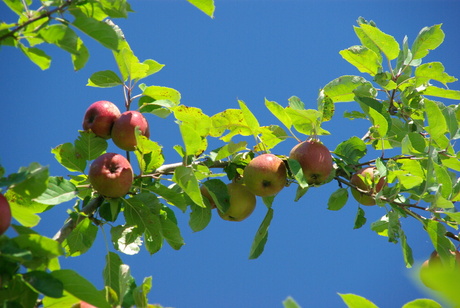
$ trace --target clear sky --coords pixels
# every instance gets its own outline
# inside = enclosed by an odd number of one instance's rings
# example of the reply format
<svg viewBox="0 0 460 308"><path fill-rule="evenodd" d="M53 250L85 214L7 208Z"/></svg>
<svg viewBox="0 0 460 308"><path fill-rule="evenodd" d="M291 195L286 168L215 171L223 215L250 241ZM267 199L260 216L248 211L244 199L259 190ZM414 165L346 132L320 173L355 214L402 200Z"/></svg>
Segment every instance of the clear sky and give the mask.
<svg viewBox="0 0 460 308"><path fill-rule="evenodd" d="M280 124L264 106L264 97L286 106L288 97L297 95L311 108L316 108L317 91L330 81L342 75L360 75L357 70L340 57L338 51L360 43L352 30L359 16L375 21L381 30L392 35L401 43L406 34L411 44L422 27L441 23L446 36L444 43L427 57L425 61L442 61L450 75L460 77L460 1L401 1L328 1L252 0L248 1L216 0L215 18L211 19L184 0L131 0L135 12L126 20L114 20L122 29L135 54L142 60L151 58L167 66L147 80L148 84L175 88L182 93L182 104L201 108L205 114L211 115L229 108L238 108L237 99L244 100L263 125ZM375 207L365 208L368 223L359 230L352 230L358 204L351 199L340 212L327 211L327 196L337 189L337 183L332 182L327 185L312 189L298 202L294 202L295 186L284 189L275 200L273 218L265 251L258 260L248 260L249 250L256 231L267 210L260 199L253 216L240 223L223 221L216 214L205 230L194 234L188 226L189 213L175 212L186 244L179 252L166 245L152 257L144 249L135 256L121 255L123 261L131 266L133 276L140 282L148 275L154 278L149 302L180 308L281 307L286 296L293 296L302 307L345 307L337 293L355 293L366 297L381 307L400 307L405 303L416 298L432 296L412 280L415 270L405 268L400 246L390 243L370 229L370 224L385 214L382 208ZM69 175L68 171L57 164L50 149L62 143L71 142L77 137L86 107L98 100L111 100L123 109L123 96L121 88L101 89L85 87L88 78L93 72L117 68L110 52L88 38L83 37L92 55L87 66L79 72L73 72L69 54L54 47L45 47L53 59L51 68L44 72L27 60L20 51L7 47L0 49L0 86L2 90L0 120L0 159L7 172L12 173L34 161L49 166L51 175ZM75 269L102 289L102 269L107 248L112 251L109 228L105 228L107 240L100 231L94 247L82 257L61 259L61 267ZM335 118L324 126L331 134L320 139L331 149L351 136L363 136L368 126L364 121L342 119L342 113L357 108L353 103L338 104ZM167 164L181 160L171 147L182 142L173 118L161 119L149 114L151 138L163 146ZM419 224L408 219L402 222L417 263L423 262L433 250L430 240ZM44 216L36 229L51 238L64 222L71 203L58 206ZM273 152L287 155L296 141L290 140L275 148ZM0 7L0 19L12 20L3 3ZM451 85L458 90L460 86L458 82ZM376 157L378 153L370 151L370 157ZM119 151L111 144L109 151Z"/></svg>

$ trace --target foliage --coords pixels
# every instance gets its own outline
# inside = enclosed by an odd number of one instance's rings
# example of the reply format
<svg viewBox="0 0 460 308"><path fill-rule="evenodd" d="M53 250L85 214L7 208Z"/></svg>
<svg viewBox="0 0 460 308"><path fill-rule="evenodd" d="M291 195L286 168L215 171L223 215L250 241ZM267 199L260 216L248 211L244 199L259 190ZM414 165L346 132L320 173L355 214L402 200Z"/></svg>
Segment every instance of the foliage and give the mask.
<svg viewBox="0 0 460 308"><path fill-rule="evenodd" d="M38 9L32 9L32 1L4 1L19 17L18 23L0 23L0 44L18 48L43 70L49 67L51 58L36 46L46 43L55 45L70 53L75 70L82 69L90 54L77 32L82 32L112 50L119 72L108 70L93 73L88 80L88 86L106 88L121 86L125 91L125 109L134 108L163 118L172 117L179 127L183 144L173 146L183 161L165 166L161 145L140 135L134 156L138 164L138 173L129 194L123 198L111 199L100 196L91 187L86 174L89 163L107 150L108 143L91 132L80 131L74 141L58 145L51 151L59 163L73 174L68 178L50 176L47 168L35 162L9 175L0 172L0 185L12 208L13 216L20 225L14 225L17 237L0 237L1 284L0 302L32 307L38 304L68 306L84 301L98 307L146 307L151 283L150 276L137 284L117 254L108 252L104 272L104 290L99 290L73 270L59 268L59 257L81 255L90 249L101 224L123 222L111 228L111 240L115 249L124 254L136 254L143 245L150 254L158 252L165 242L178 251L184 244L173 207L185 212L191 209L189 224L194 231L203 230L212 218L212 208L200 191L200 185L205 185L216 198L218 211L229 207L225 182L240 179L244 168L253 157L262 153L275 153L284 160L289 168L289 184L298 187L292 200L297 201L315 187L307 184L300 167L286 155L275 152L275 147L289 138L302 139L330 134L321 125L336 118L335 103L354 102L357 109L342 115L350 120L363 119L369 123L369 129L363 137L353 136L337 145L332 152L336 169L326 185L338 184L338 189L328 198L327 209L336 211L346 206L351 188L371 196L370 191L360 190L350 182L351 173L365 166L374 165L378 176L385 177L387 185L374 196L383 214L381 219L371 224L371 229L392 243L400 243L406 267L413 266L413 254L401 223L405 218L418 220L444 262L453 263L454 240L460 241L456 232L460 219L454 204L460 200L460 154L454 150L454 141L460 137L460 108L458 104L446 105L434 99L460 100L460 91L448 89L447 84L458 80L447 74L441 62L422 63L423 58L442 43L444 35L440 25L423 28L410 47L407 36L401 45L391 36L383 32L373 23L360 18L354 31L362 44L339 51L342 57L370 79L355 75L339 76L319 90L316 109L308 109L298 97L288 98L287 107L267 99L264 104L280 123L263 126L243 101L238 101L238 107L207 116L200 108L182 105L180 92L172 88L142 83L146 78L161 71L163 65L151 59L140 61L134 54L122 32L110 18L126 18L131 9L126 1L67 0L43 1ZM35 233L31 228L39 223L41 213L69 200L75 203L69 219L53 239ZM259 258L267 244L270 224L275 215L276 197L264 197L267 213L255 235L248 258ZM349 307L376 307L371 302L354 294L339 294ZM213 1L188 1L212 17L214 10ZM365 207L358 206L354 227L359 228L366 224ZM431 300L420 299L405 305L437 307ZM208 148L210 138L221 140L222 146L215 149ZM285 307L299 307L291 297L284 302ZM446 297L459 305L458 299L449 293Z"/></svg>

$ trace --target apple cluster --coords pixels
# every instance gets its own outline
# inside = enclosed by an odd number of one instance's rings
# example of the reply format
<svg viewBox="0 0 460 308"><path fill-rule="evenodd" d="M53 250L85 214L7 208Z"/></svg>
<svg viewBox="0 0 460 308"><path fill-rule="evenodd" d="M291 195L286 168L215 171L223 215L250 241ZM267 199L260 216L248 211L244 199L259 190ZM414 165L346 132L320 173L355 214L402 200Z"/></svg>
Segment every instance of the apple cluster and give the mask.
<svg viewBox="0 0 460 308"><path fill-rule="evenodd" d="M121 113L117 106L111 102L107 101L97 101L87 108L82 125L84 130L90 130L97 136L106 139L112 138L115 145L121 149L127 151L134 151L137 145L136 138L136 128L138 128L142 136L150 138L149 123L139 111L128 111ZM131 164L124 156L114 153L105 153L93 161L90 168L88 176L90 183L97 192L106 197L116 198L126 195L130 190L133 180L133 172Z"/></svg>

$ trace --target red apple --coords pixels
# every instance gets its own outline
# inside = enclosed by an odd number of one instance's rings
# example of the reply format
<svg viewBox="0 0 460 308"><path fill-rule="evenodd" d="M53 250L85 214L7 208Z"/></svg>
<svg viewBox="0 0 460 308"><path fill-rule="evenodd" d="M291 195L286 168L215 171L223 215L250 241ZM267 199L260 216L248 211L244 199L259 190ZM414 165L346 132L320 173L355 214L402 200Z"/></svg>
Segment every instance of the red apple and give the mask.
<svg viewBox="0 0 460 308"><path fill-rule="evenodd" d="M97 307L90 304L86 302L82 301L80 301L80 308L97 308Z"/></svg>
<svg viewBox="0 0 460 308"><path fill-rule="evenodd" d="M11 223L12 214L11 213L11 209L8 201L7 200L4 196L5 195L0 194L0 235L1 235L6 232L6 231L9 227Z"/></svg>
<svg viewBox="0 0 460 308"><path fill-rule="evenodd" d="M375 167L367 167L359 170L354 174L352 176L350 182L357 187L365 191L369 191L373 194L379 193L386 183L385 182L385 177L377 178L374 179L374 173L376 169ZM359 203L364 205L371 206L376 204L375 197L362 193L352 187L352 195ZM362 179L368 177L371 183L370 185Z"/></svg>
<svg viewBox="0 0 460 308"><path fill-rule="evenodd" d="M116 120L113 126L111 134L113 142L121 149L128 151L134 151L137 144L135 133L135 128L138 126L142 135L148 138L150 137L149 126L148 122L145 118L140 112L136 111L126 111Z"/></svg>
<svg viewBox="0 0 460 308"><path fill-rule="evenodd" d="M83 130L90 130L96 135L105 139L110 139L112 127L115 121L120 115L120 111L116 105L108 101L98 101L89 106L89 107L86 111L83 122Z"/></svg>
<svg viewBox="0 0 460 308"><path fill-rule="evenodd" d="M129 191L133 182L133 171L130 163L124 156L114 153L105 153L93 161L90 168L88 176L90 182L92 186L97 192L106 197L116 198L126 195Z"/></svg>
<svg viewBox="0 0 460 308"><path fill-rule="evenodd" d="M318 185L323 183L327 180L333 169L333 162L332 157L327 147L318 141L316 140L308 140L295 145L290 152L289 157L298 161L301 167L306 180L309 185Z"/></svg>
<svg viewBox="0 0 460 308"><path fill-rule="evenodd" d="M271 196L275 195L285 187L287 178L286 168L282 159L272 154L263 154L252 159L245 168L243 174L244 183L250 192L258 196Z"/></svg>
<svg viewBox="0 0 460 308"><path fill-rule="evenodd" d="M217 211L222 219L230 221L241 221L245 219L251 215L255 208L256 204L256 199L255 195L246 188L243 184L237 183L229 183L227 186L230 199L229 200L230 205L226 212L222 213L219 209Z"/></svg>
<svg viewBox="0 0 460 308"><path fill-rule="evenodd" d="M208 199L210 203L211 209L217 208L216 207L216 205L214 201L207 188L203 185L200 187L200 191L203 196L204 197Z"/></svg>
<svg viewBox="0 0 460 308"><path fill-rule="evenodd" d="M453 269L446 266L441 262L441 259L436 250L430 256L428 260L424 261L421 267L419 272L422 283L427 287L436 290L436 285L433 285L433 279L434 278L430 277L432 273L435 274L437 273L435 272L450 271ZM455 267L460 271L460 251L451 252L455 257Z"/></svg>

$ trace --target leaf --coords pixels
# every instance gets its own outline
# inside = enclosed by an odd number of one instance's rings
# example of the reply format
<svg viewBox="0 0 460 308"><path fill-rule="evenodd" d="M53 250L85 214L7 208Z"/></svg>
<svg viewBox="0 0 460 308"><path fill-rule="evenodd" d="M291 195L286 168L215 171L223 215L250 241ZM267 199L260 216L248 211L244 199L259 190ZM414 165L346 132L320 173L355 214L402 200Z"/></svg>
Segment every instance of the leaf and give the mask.
<svg viewBox="0 0 460 308"><path fill-rule="evenodd" d="M209 134L213 137L218 137L225 142L229 142L233 136L237 135L248 136L252 135L252 131L246 122L243 114L242 110L238 109L227 109L224 111L216 114L211 117L212 125ZM226 136L221 137L227 129L230 131Z"/></svg>
<svg viewBox="0 0 460 308"><path fill-rule="evenodd" d="M103 45L103 46L112 50L118 50L118 36L114 29L106 23L87 16L79 9L73 8L68 10L76 19L71 23L78 29L94 39Z"/></svg>
<svg viewBox="0 0 460 308"><path fill-rule="evenodd" d="M250 252L249 259L257 259L262 253L264 251L265 245L268 239L268 231L271 221L273 217L273 212L274 212L272 208L269 208L261 224L258 229L252 244L251 247Z"/></svg>
<svg viewBox="0 0 460 308"><path fill-rule="evenodd" d="M408 245L406 236L401 228L400 233L400 241L403 254L404 261L407 268L411 268L414 262L412 251L411 247Z"/></svg>
<svg viewBox="0 0 460 308"><path fill-rule="evenodd" d="M442 306L440 304L433 300L429 299L416 299L403 305L402 308L442 308Z"/></svg>
<svg viewBox="0 0 460 308"><path fill-rule="evenodd" d="M39 31L39 36L44 39L47 43L55 45L72 54L79 54L79 44L81 44L77 35L68 25L64 24L55 24L46 27Z"/></svg>
<svg viewBox="0 0 460 308"><path fill-rule="evenodd" d="M379 308L376 305L364 297L353 294L342 294L338 293L346 305L350 308Z"/></svg>
<svg viewBox="0 0 460 308"><path fill-rule="evenodd" d="M21 167L17 173L22 173L25 175L25 179L19 183L15 184L11 189L16 193L24 197L31 199L35 198L39 196L47 189L49 177L49 171L47 166L43 166L38 163L34 162L27 167Z"/></svg>
<svg viewBox="0 0 460 308"><path fill-rule="evenodd" d="M413 43L411 49L413 56L414 60L423 58L428 54L430 50L436 49L443 41L445 36L443 31L441 29L442 24L438 24L430 27L425 27L421 30L416 38Z"/></svg>
<svg viewBox="0 0 460 308"><path fill-rule="evenodd" d="M301 307L293 298L289 296L283 302L283 304L284 308L301 308Z"/></svg>
<svg viewBox="0 0 460 308"><path fill-rule="evenodd" d="M187 124L187 127L191 128L195 131L202 137L207 136L209 132L211 124L211 118L207 115L203 113L201 109L194 107L190 107L181 105L173 108L175 118L183 123Z"/></svg>
<svg viewBox="0 0 460 308"><path fill-rule="evenodd" d="M81 276L76 272L72 270L66 269L58 270L51 272L51 275L62 282L66 291L83 301L100 308L110 308L111 306L106 301L103 293L99 291L87 280Z"/></svg>
<svg viewBox="0 0 460 308"><path fill-rule="evenodd" d="M366 36L368 40L369 40L389 59L387 60L392 60L398 57L399 51L400 50L399 45L395 39L391 36L383 32L378 28L368 24L360 24L361 29Z"/></svg>
<svg viewBox="0 0 460 308"><path fill-rule="evenodd" d="M41 68L39 69L45 70L49 68L51 63L51 57L47 55L44 51L35 47L26 47L21 44L19 46L22 52L35 64Z"/></svg>
<svg viewBox="0 0 460 308"><path fill-rule="evenodd" d="M182 189L175 183L167 187L159 182L161 181L156 181L145 189L153 192L161 197L169 203L179 208L184 212L187 208L188 203L185 197L187 197L182 193Z"/></svg>
<svg viewBox="0 0 460 308"><path fill-rule="evenodd" d="M146 277L141 285L134 288L133 293L134 300L136 307L150 307L150 305L148 305L148 300L147 295L150 291L152 286L152 277Z"/></svg>
<svg viewBox="0 0 460 308"><path fill-rule="evenodd" d="M423 84L427 84L431 80L435 80L441 82L445 86L447 86L447 83L451 83L457 81L458 79L454 77L449 75L444 71L444 67L442 63L438 62L432 62L421 65L417 67L414 74L416 79L416 86L419 86Z"/></svg>
<svg viewBox="0 0 460 308"><path fill-rule="evenodd" d="M357 68L360 72L369 74L374 77L379 71L381 67L380 57L373 51L364 46L353 46L345 50L340 51L339 54L346 60Z"/></svg>
<svg viewBox="0 0 460 308"><path fill-rule="evenodd" d="M57 298L63 296L63 285L61 281L55 278L50 274L46 272L42 271L30 271L24 274L23 273L23 278L26 283L39 293L41 293L46 296Z"/></svg>
<svg viewBox="0 0 460 308"><path fill-rule="evenodd" d="M440 223L436 221L432 220L425 220L424 225L425 223L425 228L432 242L434 247L439 254L442 261L448 265L451 260L452 256L451 251L455 251L455 247L448 237L445 236L446 230L444 226Z"/></svg>
<svg viewBox="0 0 460 308"><path fill-rule="evenodd" d="M353 136L347 140L342 142L338 144L333 153L338 156L351 163L358 163L360 159L366 155L367 151L366 145L362 139L356 136Z"/></svg>
<svg viewBox="0 0 460 308"><path fill-rule="evenodd" d="M177 90L171 88L159 86L149 86L143 90L143 95L150 97L156 100L168 100L174 103L174 105L178 105L180 103L181 95Z"/></svg>
<svg viewBox="0 0 460 308"><path fill-rule="evenodd" d="M59 256L63 255L63 250L60 243L50 238L45 237L38 234L22 234L12 239L17 245L21 249L26 249L30 251L33 257L30 261L23 262L23 265L31 269L43 268L47 268L50 264L51 260Z"/></svg>
<svg viewBox="0 0 460 308"><path fill-rule="evenodd" d="M268 110L284 125L290 130L292 126L292 122L289 116L283 107L274 101L269 101L265 98L265 105Z"/></svg>
<svg viewBox="0 0 460 308"><path fill-rule="evenodd" d="M74 143L75 147L75 151L79 154L82 159L87 160L93 160L97 158L104 153L105 153L108 147L108 142L104 139L96 136L93 132L89 131L79 131L79 136Z"/></svg>
<svg viewBox="0 0 460 308"><path fill-rule="evenodd" d="M138 228L131 226L126 226L122 226L112 227L110 232L111 232L112 241L114 248L123 253L129 255L133 255L139 253L140 247L142 244L141 233ZM156 237L159 243L159 247L153 252L150 250L151 246L146 245L147 250L151 253L158 251L162 245L162 239L158 231ZM143 230L146 234L151 232L144 229ZM156 225L151 227L157 227Z"/></svg>
<svg viewBox="0 0 460 308"><path fill-rule="evenodd" d="M359 76L346 75L337 78L326 84L325 87L320 91L324 92L325 96L330 98L334 103L339 102L350 102L354 100L355 95L354 90L363 85L369 83L367 80Z"/></svg>
<svg viewBox="0 0 460 308"><path fill-rule="evenodd" d="M31 200L20 195L16 193L11 189L6 192L5 196L10 204L12 215L21 225L28 227L33 227L37 225L40 221L40 217L35 213L41 213L48 209L48 206Z"/></svg>
<svg viewBox="0 0 460 308"><path fill-rule="evenodd" d="M365 214L364 209L363 211L361 207L358 207L358 210L355 218L354 225L353 229L358 229L360 228L366 223L367 219L365 218Z"/></svg>
<svg viewBox="0 0 460 308"><path fill-rule="evenodd" d="M293 176L297 181L299 185L299 187L304 189L309 187L308 183L303 173L302 167L298 161L294 159L288 158L287 161L289 168L289 169Z"/></svg>
<svg viewBox="0 0 460 308"><path fill-rule="evenodd" d="M104 71L100 71L92 74L91 76L88 80L87 86L106 88L117 86L123 84L123 82L116 73L110 70L106 70Z"/></svg>
<svg viewBox="0 0 460 308"><path fill-rule="evenodd" d="M444 116L439 106L436 102L424 98L424 107L428 122L429 126L425 128L430 134L433 139L435 140L439 138L444 135L447 131L447 124Z"/></svg>
<svg viewBox="0 0 460 308"><path fill-rule="evenodd" d="M33 200L42 204L53 205L60 204L71 200L76 197L76 187L70 181L65 179L61 177L50 177L48 182L48 186L46 190L38 197Z"/></svg>
<svg viewBox="0 0 460 308"><path fill-rule="evenodd" d="M106 261L105 266L103 270L104 285L109 287L113 289L120 299L120 276L119 269L122 264L122 261L118 254L109 251L106 256Z"/></svg>
<svg viewBox="0 0 460 308"><path fill-rule="evenodd" d="M72 232L67 236L62 245L66 250L67 254L70 256L78 256L84 253L90 249L94 242L96 238L98 230L98 227L91 223L91 221L89 218L85 218L80 221Z"/></svg>
<svg viewBox="0 0 460 308"><path fill-rule="evenodd" d="M237 143L230 141L223 146L215 150L211 151L211 155L212 154L216 155L212 158L215 162L216 161L226 158L246 149L247 145L247 141L241 141Z"/></svg>
<svg viewBox="0 0 460 308"><path fill-rule="evenodd" d="M162 235L171 247L176 250L179 250L185 243L182 237L179 227L178 227L174 212L165 206L163 209L167 212L166 218L165 215L160 216L161 232Z"/></svg>
<svg viewBox="0 0 460 308"><path fill-rule="evenodd" d="M328 203L328 209L331 210L336 211L341 209L346 203L348 199L348 190L344 188L339 188L339 189L332 193L329 198Z"/></svg>
<svg viewBox="0 0 460 308"><path fill-rule="evenodd" d="M154 171L161 166L164 162L164 157L162 151L162 147L157 143L144 136L142 136L139 130L136 130L136 147L135 152L140 169L144 173L150 173Z"/></svg>
<svg viewBox="0 0 460 308"><path fill-rule="evenodd" d="M452 90L441 88L439 88L435 86L429 86L423 91L423 95L428 96L432 96L456 100L460 100L460 91L456 90Z"/></svg>
<svg viewBox="0 0 460 308"><path fill-rule="evenodd" d="M215 9L214 0L186 0L189 2L205 13L207 15L212 18L214 18L213 14L214 14Z"/></svg>
<svg viewBox="0 0 460 308"><path fill-rule="evenodd" d="M238 100L238 102L244 118L247 124L251 130L253 135L256 137L260 126L258 121L257 119L244 102L240 100Z"/></svg>
<svg viewBox="0 0 460 308"><path fill-rule="evenodd" d="M197 232L203 230L209 223L211 219L211 210L210 206L205 207L205 208L192 204L190 208L191 208L189 223L190 228L195 232Z"/></svg>
<svg viewBox="0 0 460 308"><path fill-rule="evenodd" d="M119 43L118 50L113 51L113 54L122 77L122 81L133 80L139 80L146 77L151 67L147 64L141 63L137 57L134 54L126 40L124 38L120 38Z"/></svg>
<svg viewBox="0 0 460 308"><path fill-rule="evenodd" d="M225 184L222 180L218 179L211 179L206 181L201 185L205 186L208 192L216 206L218 210L219 210L223 213L227 212L230 205L229 201L230 199L228 192L227 184Z"/></svg>
<svg viewBox="0 0 460 308"><path fill-rule="evenodd" d="M75 72L83 68L86 64L89 58L89 52L87 48L84 44L82 40L78 37L76 47L77 48L77 52L76 54L72 53L71 56L72 61L74 68Z"/></svg>
<svg viewBox="0 0 460 308"><path fill-rule="evenodd" d="M322 118L322 114L318 111L313 109L301 110L288 107L286 108L286 112L290 118L296 130L303 134L308 135L319 135L330 134L326 131L320 127Z"/></svg>
<svg viewBox="0 0 460 308"><path fill-rule="evenodd" d="M86 166L86 160L81 154L77 152L73 144L69 143L65 143L58 146L50 151L55 155L56 160L63 166L70 171L75 172L79 172L84 173Z"/></svg>

